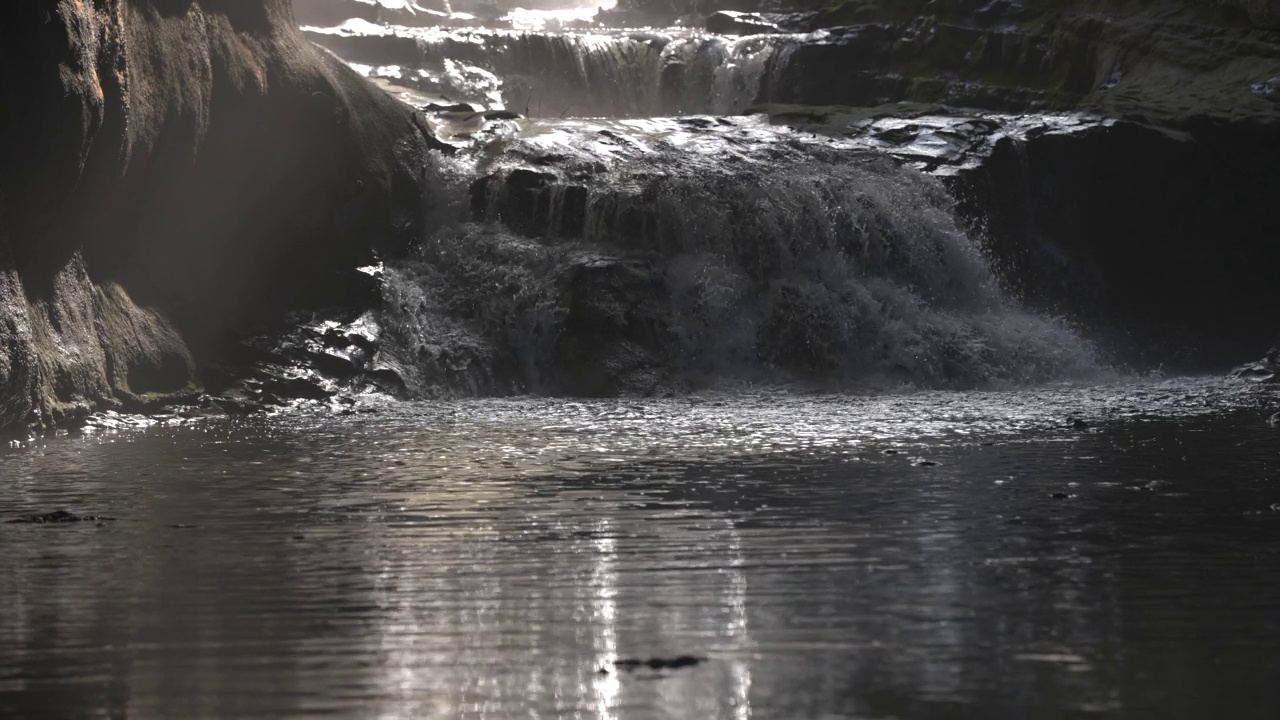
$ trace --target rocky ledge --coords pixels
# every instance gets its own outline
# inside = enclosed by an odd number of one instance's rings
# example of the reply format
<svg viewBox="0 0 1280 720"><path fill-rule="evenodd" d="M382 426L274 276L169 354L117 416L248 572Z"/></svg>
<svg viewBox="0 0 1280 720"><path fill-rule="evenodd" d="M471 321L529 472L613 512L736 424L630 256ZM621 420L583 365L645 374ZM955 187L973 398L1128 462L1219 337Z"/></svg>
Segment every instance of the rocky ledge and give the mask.
<svg viewBox="0 0 1280 720"><path fill-rule="evenodd" d="M1259 158L1280 156L1280 128L1264 121L1188 120L1181 131L1135 118L1126 119L1098 113L995 113L942 106L897 103L879 107L763 105L756 110L779 124L853 140L863 147L890 154L921 171L943 177L970 229L996 260L1005 284L1027 304L1087 325L1117 357L1135 365L1183 371L1222 370L1258 353L1274 335L1272 279L1280 272L1280 226L1268 199L1280 185L1280 168Z"/></svg>

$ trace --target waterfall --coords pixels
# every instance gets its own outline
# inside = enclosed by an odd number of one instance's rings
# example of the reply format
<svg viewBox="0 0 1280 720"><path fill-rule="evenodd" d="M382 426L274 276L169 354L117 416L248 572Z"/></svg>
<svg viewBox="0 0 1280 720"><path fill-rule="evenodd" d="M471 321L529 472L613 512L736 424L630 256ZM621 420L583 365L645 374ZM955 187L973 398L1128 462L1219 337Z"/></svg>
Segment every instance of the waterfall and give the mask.
<svg viewBox="0 0 1280 720"><path fill-rule="evenodd" d="M1061 323L1023 311L1003 293L984 254L957 224L951 197L938 181L881 157L748 119L686 119L535 124L478 167L469 191L470 216L425 240L417 255L388 269L389 303L384 320L394 341L393 361L420 393L448 385L481 392L523 391L597 394L681 390L736 382L832 384L845 388L1001 386L1086 376L1098 370L1096 354Z"/></svg>
<svg viewBox="0 0 1280 720"><path fill-rule="evenodd" d="M312 35L359 60L362 72L450 101L509 108L534 117L642 117L695 114L738 114L753 105L777 63L803 36L785 34L731 37L681 31L533 32L520 29L405 29L345 35L336 30ZM405 42L416 42L416 53L405 53ZM410 54L418 59L407 64Z"/></svg>
<svg viewBox="0 0 1280 720"><path fill-rule="evenodd" d="M850 142L773 127L760 117L734 117L787 84L796 48L825 39L825 33L724 36L679 27L659 30L534 28L545 19L529 17L505 27L389 28L322 34L370 64L362 71L430 98L513 110L529 118L492 127L455 124L447 112L431 117L460 151L437 169L448 169L429 197L442 211L411 257L385 262L382 365L401 378L409 394L530 392L586 394L654 393L739 383L794 384L851 389L993 387L1090 376L1101 368L1095 352L1059 320L1026 312L1006 294L981 247L960 228L952 199L939 181Z"/></svg>

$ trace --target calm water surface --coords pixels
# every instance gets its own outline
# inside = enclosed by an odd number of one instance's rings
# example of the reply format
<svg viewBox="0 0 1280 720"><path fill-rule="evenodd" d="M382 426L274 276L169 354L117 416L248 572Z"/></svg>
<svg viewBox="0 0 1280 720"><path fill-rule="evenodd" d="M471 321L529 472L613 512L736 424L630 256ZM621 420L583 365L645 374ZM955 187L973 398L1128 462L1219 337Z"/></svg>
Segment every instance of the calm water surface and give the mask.
<svg viewBox="0 0 1280 720"><path fill-rule="evenodd" d="M576 402L538 399L368 406L350 416L295 415L50 437L0 450L0 520L61 508L116 517L104 526L0 524L0 718L386 717L777 718L1032 717L1280 718L1280 431L1264 423L1278 401L1249 387L1217 380L1175 380L1004 393L923 393L867 398L787 395L707 396L674 400ZM615 659L683 656L707 658L692 668L626 671Z"/></svg>

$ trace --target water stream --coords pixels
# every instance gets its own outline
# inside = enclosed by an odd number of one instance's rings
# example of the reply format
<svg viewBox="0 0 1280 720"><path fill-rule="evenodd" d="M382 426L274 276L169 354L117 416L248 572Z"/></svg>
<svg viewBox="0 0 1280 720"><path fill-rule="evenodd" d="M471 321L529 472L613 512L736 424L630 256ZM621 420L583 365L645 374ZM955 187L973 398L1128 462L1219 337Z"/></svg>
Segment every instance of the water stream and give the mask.
<svg viewBox="0 0 1280 720"><path fill-rule="evenodd" d="M371 402L352 415L286 413L277 417L206 421L38 440L1 450L3 520L61 507L114 520L57 525L0 524L0 714L7 718L146 717L650 718L823 717L1271 717L1276 708L1280 539L1280 436L1260 419L1268 398L1235 381L1182 379L1008 392L943 392L888 395L703 394L665 400L579 401L530 398L423 404ZM629 670L617 660L700 657L691 668Z"/></svg>
<svg viewBox="0 0 1280 720"><path fill-rule="evenodd" d="M398 376L411 402L369 391L341 412L306 407L243 419L98 417L80 432L14 441L0 451L0 522L63 509L103 521L0 524L0 718L294 717L501 718L1275 717L1280 710L1280 575L1280 432L1265 423L1280 397L1241 380L1140 376L1113 368L1080 327L1022 309L1004 290L980 238L965 232L939 180L859 144L734 115L757 101L762 81L804 35L722 37L688 29L584 29L575 18L528 12L485 27L409 28L356 23L307 30L417 109L455 151L428 168L432 227L410 254L367 269L382 280L386 306L361 319L381 344L374 365ZM502 108L533 117L479 116Z"/></svg>

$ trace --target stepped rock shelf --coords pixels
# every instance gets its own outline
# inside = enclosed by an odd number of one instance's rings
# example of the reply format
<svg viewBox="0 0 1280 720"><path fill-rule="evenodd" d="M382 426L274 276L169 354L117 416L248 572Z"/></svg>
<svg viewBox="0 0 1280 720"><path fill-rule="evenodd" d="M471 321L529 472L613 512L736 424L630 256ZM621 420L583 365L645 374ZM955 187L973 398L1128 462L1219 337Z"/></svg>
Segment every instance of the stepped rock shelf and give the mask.
<svg viewBox="0 0 1280 720"><path fill-rule="evenodd" d="M1280 268L1280 225L1268 208L1280 178L1280 125L1280 13L1275 2L976 2L972 1L815 3L748 0L681 4L663 0L627 0L567 27L522 24L516 12L484 27L313 26L307 35L409 98L422 93L487 105L497 102L534 116L636 117L761 112L783 125L860 141L874 135L873 147L897 153L918 117L951 118L963 137L927 131L944 153L966 155L968 160L914 159L923 170L945 174L968 222L998 256L1005 280L1028 304L1075 316L1135 363L1213 369L1261 352L1276 322L1257 313L1270 305L1270 280ZM1079 131L1058 132L1067 115Z"/></svg>
<svg viewBox="0 0 1280 720"><path fill-rule="evenodd" d="M725 239L739 254L722 286L700 285L697 310L671 309L690 248L671 227L654 225L629 245L601 235L601 198L620 198L618 159L650 163L654 177L628 177L640 197L671 203L670 169L636 148L660 136L716 145L749 166L799 172L811 161L916 184L953 217L928 232L965 232L992 258L993 277L1024 307L1070 317L1114 357L1137 364L1213 369L1259 356L1276 332L1274 278L1280 275L1280 221L1272 209L1280 175L1280 19L1276 2L873 2L625 2L605 12L511 12L500 4L325 0L122 0L90 4L8 3L0 21L0 426L65 424L98 409L150 410L181 405L236 412L303 399L330 403L371 388L394 394L549 392L580 394L676 391L729 376L842 383L871 370L937 386L1042 377L972 349L1004 332L969 321L915 326L923 365L903 364L911 352L867 345L880 334L831 309L849 307L830 278L805 274L802 249L781 286L734 284L761 268L780 267L772 244L744 256L742 236ZM728 288L774 306L728 345L747 357L741 365L689 360L699 343L726 344L687 323L709 321L707 288ZM514 293L548 268L556 279L514 306L480 302L467 293L479 281ZM430 110L460 103L518 112L534 119L477 121ZM581 163L556 144L579 141L590 131L601 157ZM908 288L914 261L866 275ZM932 312L942 307L926 292L917 299ZM669 218L657 205L634 217ZM895 218L889 242L907 242ZM581 117L612 118L584 130ZM654 124L648 117L696 116ZM620 117L649 125L615 127Z"/></svg>

